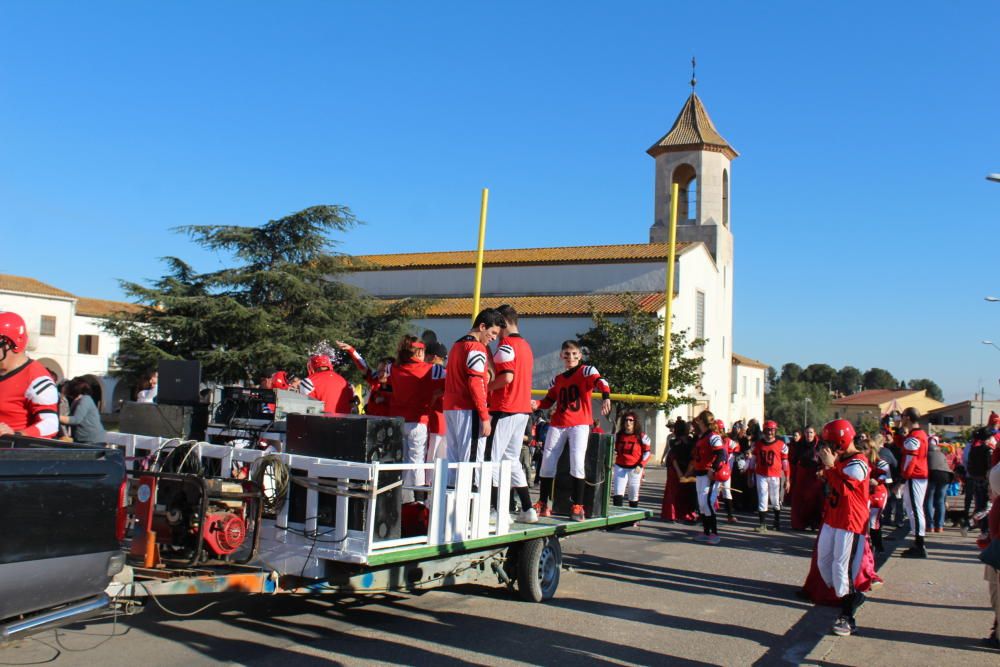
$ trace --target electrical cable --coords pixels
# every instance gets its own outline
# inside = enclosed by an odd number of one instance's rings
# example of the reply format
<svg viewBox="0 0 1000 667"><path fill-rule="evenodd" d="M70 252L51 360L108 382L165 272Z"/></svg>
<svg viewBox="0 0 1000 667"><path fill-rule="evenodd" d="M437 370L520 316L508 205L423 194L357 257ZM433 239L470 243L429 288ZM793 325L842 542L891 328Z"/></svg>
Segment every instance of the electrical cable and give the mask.
<svg viewBox="0 0 1000 667"><path fill-rule="evenodd" d="M177 612L166 608L145 584L141 582L135 582L135 584L142 587L146 593L161 610L170 615L181 618L191 618L201 613L211 607L220 603L220 601L213 601L189 613Z"/></svg>
<svg viewBox="0 0 1000 667"><path fill-rule="evenodd" d="M250 475L251 480L258 484L261 491L265 513L276 514L281 510L287 499L290 475L288 467L279 456L272 454L267 454L255 460L251 466ZM270 484L270 490L266 483Z"/></svg>

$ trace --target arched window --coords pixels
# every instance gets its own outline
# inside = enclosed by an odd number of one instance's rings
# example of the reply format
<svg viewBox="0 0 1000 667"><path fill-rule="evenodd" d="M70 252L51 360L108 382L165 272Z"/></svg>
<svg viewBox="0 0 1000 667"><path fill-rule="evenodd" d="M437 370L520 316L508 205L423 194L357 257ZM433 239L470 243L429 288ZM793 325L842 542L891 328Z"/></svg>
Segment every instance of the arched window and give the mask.
<svg viewBox="0 0 1000 667"><path fill-rule="evenodd" d="M724 226L728 227L729 223L729 179L728 170L724 169L723 173L722 198L722 217Z"/></svg>
<svg viewBox="0 0 1000 667"><path fill-rule="evenodd" d="M696 173L693 167L687 164L682 164L675 169L673 175L673 182L677 184L679 192L678 203L678 223L693 222L697 219L698 208L697 195L698 190Z"/></svg>

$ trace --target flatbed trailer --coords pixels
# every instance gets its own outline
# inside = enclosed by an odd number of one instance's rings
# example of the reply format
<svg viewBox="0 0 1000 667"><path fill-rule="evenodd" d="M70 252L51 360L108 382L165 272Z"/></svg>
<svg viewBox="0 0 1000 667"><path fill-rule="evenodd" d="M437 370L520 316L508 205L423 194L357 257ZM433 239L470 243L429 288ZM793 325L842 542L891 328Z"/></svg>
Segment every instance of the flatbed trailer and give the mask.
<svg viewBox="0 0 1000 667"><path fill-rule="evenodd" d="M561 539L578 533L628 527L650 516L649 511L611 506L606 483L601 513L578 522L561 517L543 517L535 524L517 523L504 511L491 520L489 484L481 495L476 489L475 479L491 479L493 467L499 466L498 507L508 506L510 462L407 464L359 463L290 454L274 454L205 443L187 443L195 457L219 462L217 467L227 472L247 466L276 465L297 473L285 493L296 485L305 488L305 516L294 516L288 501L260 522L257 555L247 563L211 562L185 567L149 567L129 564L107 590L113 598L224 593L274 594L360 594L399 591L419 591L441 586L472 583L502 585L517 591L523 600L539 602L552 598L558 586L562 567ZM401 537L381 537L376 520L378 504L400 481L385 482L382 478L398 479L400 471L418 468L433 471L433 482L416 490L427 494L429 513L426 533ZM108 442L123 449L138 479L142 463L177 440L110 433ZM333 496L336 516L319 517L320 495ZM351 527L348 514L359 514L356 502L363 506L364 525ZM610 480L610 461L603 473Z"/></svg>

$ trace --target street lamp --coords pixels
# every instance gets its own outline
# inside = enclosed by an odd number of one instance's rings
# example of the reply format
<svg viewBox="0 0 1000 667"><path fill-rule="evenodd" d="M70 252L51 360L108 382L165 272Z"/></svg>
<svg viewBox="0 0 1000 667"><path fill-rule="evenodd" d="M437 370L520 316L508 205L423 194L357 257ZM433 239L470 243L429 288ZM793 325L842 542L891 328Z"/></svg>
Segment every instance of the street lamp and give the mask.
<svg viewBox="0 0 1000 667"><path fill-rule="evenodd" d="M990 340L984 340L980 342L985 345L988 345L992 346L998 350L1000 350L1000 346L997 345L997 344Z"/></svg>
<svg viewBox="0 0 1000 667"><path fill-rule="evenodd" d="M804 401L804 416L803 429L806 429L808 426L808 404L811 403L811 398L805 396Z"/></svg>
<svg viewBox="0 0 1000 667"><path fill-rule="evenodd" d="M991 173L986 176L986 179L990 181L996 182L1000 182L1000 173Z"/></svg>
<svg viewBox="0 0 1000 667"><path fill-rule="evenodd" d="M983 298L985 299L984 300L988 302L1000 302L1000 298L993 296L987 296Z"/></svg>

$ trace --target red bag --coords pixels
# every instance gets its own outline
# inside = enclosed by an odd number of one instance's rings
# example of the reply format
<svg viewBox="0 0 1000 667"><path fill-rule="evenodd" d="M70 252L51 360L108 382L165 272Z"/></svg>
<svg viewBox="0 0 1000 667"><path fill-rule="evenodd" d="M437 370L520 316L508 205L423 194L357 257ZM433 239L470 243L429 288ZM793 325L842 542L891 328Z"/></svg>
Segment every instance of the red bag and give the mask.
<svg viewBox="0 0 1000 667"><path fill-rule="evenodd" d="M730 480L732 472L728 462L723 462L720 466L714 473L714 481L720 482L724 482Z"/></svg>

